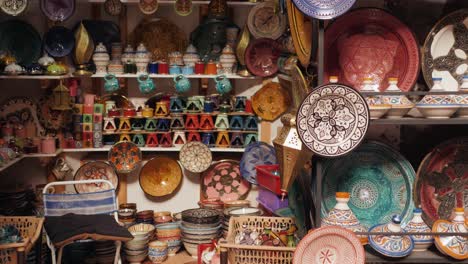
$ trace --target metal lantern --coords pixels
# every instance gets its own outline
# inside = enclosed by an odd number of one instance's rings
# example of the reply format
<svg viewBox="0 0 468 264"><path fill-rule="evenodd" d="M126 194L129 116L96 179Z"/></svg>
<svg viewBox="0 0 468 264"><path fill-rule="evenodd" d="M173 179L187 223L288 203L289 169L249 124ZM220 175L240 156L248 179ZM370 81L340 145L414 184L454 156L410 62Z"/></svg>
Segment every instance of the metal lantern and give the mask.
<svg viewBox="0 0 468 264"><path fill-rule="evenodd" d="M53 89L53 104L52 109L62 111L71 109L71 98L69 89L65 86L63 84L61 80L60 83L57 87Z"/></svg>

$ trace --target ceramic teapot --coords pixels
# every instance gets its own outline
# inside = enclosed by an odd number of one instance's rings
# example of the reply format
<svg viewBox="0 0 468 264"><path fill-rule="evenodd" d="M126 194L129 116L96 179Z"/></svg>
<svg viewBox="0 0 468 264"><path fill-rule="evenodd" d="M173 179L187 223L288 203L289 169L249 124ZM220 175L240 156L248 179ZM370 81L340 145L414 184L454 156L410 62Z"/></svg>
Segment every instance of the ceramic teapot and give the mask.
<svg viewBox="0 0 468 264"><path fill-rule="evenodd" d="M216 89L218 93L223 94L229 93L232 89L232 87L231 83L227 77L225 76L227 75L219 75L215 77Z"/></svg>
<svg viewBox="0 0 468 264"><path fill-rule="evenodd" d="M138 82L140 91L145 94L153 92L155 89L155 85L153 81L149 76L148 74L143 74L139 75L137 80Z"/></svg>
<svg viewBox="0 0 468 264"><path fill-rule="evenodd" d="M191 86L190 80L186 77L182 75L178 75L174 77L175 87L176 91L179 93L184 93L190 90Z"/></svg>
<svg viewBox="0 0 468 264"><path fill-rule="evenodd" d="M115 75L111 74L106 74L104 78L105 82L104 87L105 91L109 93L117 91L120 88L118 80Z"/></svg>

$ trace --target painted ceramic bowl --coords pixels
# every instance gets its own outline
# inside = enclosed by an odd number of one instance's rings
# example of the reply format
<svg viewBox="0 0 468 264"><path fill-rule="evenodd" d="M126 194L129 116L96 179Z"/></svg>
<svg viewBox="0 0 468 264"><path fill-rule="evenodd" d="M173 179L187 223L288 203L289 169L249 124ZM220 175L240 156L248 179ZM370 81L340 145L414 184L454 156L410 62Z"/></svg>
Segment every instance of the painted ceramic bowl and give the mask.
<svg viewBox="0 0 468 264"><path fill-rule="evenodd" d="M394 119L400 118L404 116L414 107L414 103L413 103L405 96L401 96L395 95L397 96L383 96L383 103L391 105L391 108L387 113L385 118Z"/></svg>
<svg viewBox="0 0 468 264"><path fill-rule="evenodd" d="M136 235L145 234L149 234L155 231L155 227L154 225L146 224L141 223L143 224L138 224L134 225L129 228L128 229L129 232Z"/></svg>
<svg viewBox="0 0 468 264"><path fill-rule="evenodd" d="M164 230L176 229L180 228L180 227L179 223L162 223L164 224L160 224L156 225L156 229L157 231Z"/></svg>
<svg viewBox="0 0 468 264"><path fill-rule="evenodd" d="M197 258L198 248L198 244L191 243L183 241L183 243L184 247L189 254L194 258Z"/></svg>
<svg viewBox="0 0 468 264"><path fill-rule="evenodd" d="M154 263L161 263L167 259L168 253L168 245L166 242L158 241L153 241L149 244L148 255L149 259Z"/></svg>
<svg viewBox="0 0 468 264"><path fill-rule="evenodd" d="M458 117L464 118L468 118L468 95L455 95L454 98L455 103L460 105L460 109L456 113Z"/></svg>
<svg viewBox="0 0 468 264"><path fill-rule="evenodd" d="M219 223L216 226L212 227L207 227L197 226L199 227L188 226L183 222L181 225L181 229L184 233L197 234L212 234L218 232L221 226Z"/></svg>
<svg viewBox="0 0 468 264"><path fill-rule="evenodd" d="M187 222L195 224L212 224L216 223L220 221L220 216L218 211L212 209L199 208L195 209L189 209L182 212L182 221Z"/></svg>
<svg viewBox="0 0 468 264"><path fill-rule="evenodd" d="M418 104L419 105L430 105L428 104L435 105L448 105L455 104L454 97L450 95L425 95Z"/></svg>
<svg viewBox="0 0 468 264"><path fill-rule="evenodd" d="M196 224L182 221L181 223L181 227L196 229L211 228L216 228L220 223L221 222L217 222L210 224Z"/></svg>
<svg viewBox="0 0 468 264"><path fill-rule="evenodd" d="M375 120L375 119L379 119L381 118L390 111L392 107L391 105L382 104L380 105L371 105L369 106L370 114L370 119Z"/></svg>
<svg viewBox="0 0 468 264"><path fill-rule="evenodd" d="M411 237L407 235L369 235L369 244L374 250L383 255L387 257L398 258L405 257L411 254L414 247L414 243ZM390 223L383 224L374 226L369 229L369 232L404 232L401 228L401 218L395 215Z"/></svg>
<svg viewBox="0 0 468 264"><path fill-rule="evenodd" d="M120 142L113 145L108 154L108 160L113 164L116 169L118 173L127 173L131 172L136 169L141 161L141 152L137 145L133 143L125 141L126 142Z"/></svg>
<svg viewBox="0 0 468 264"><path fill-rule="evenodd" d="M416 107L421 114L426 118L431 119L447 119L451 117L456 112L460 109L460 106L455 104L448 105L442 104L417 104Z"/></svg>

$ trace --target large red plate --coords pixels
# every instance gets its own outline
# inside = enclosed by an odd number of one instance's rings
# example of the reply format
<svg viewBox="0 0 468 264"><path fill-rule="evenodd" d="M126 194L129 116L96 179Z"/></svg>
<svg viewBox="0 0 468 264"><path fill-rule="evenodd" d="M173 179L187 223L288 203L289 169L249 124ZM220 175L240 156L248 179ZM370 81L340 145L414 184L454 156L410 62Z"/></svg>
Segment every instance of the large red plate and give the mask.
<svg viewBox="0 0 468 264"><path fill-rule="evenodd" d="M252 42L247 48L245 54L245 60L247 68L251 72L255 75L263 77L267 77L273 75L277 73L278 69L277 61L280 55L281 51L280 47L278 43L271 39L265 38L261 38Z"/></svg>
<svg viewBox="0 0 468 264"><path fill-rule="evenodd" d="M399 78L398 87L405 92L411 90L415 83L419 72L420 62L420 57L418 45L414 35L408 27L395 17L383 10L374 8L364 8L350 12L340 17L327 28L325 35L325 49L326 53L325 64L325 80L334 75L339 76L340 82L361 90L365 78L372 78L375 82L380 84L380 90L384 91L388 86L388 77L395 77Z"/></svg>
<svg viewBox="0 0 468 264"><path fill-rule="evenodd" d="M461 207L465 208L465 216L468 216L468 138L459 138L445 142L438 146L430 153L425 157L418 170L416 181L414 198L416 207L421 206L423 213L423 217L426 223L431 226L437 219L451 219L451 215L455 207Z"/></svg>

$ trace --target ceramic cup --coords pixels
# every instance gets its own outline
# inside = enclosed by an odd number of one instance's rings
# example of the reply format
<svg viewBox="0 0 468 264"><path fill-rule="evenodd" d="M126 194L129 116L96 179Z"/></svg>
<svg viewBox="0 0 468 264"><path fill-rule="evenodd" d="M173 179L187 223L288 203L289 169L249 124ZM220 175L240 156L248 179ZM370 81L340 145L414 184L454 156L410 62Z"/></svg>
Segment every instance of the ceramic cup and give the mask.
<svg viewBox="0 0 468 264"><path fill-rule="evenodd" d="M138 76L138 82L140 91L145 94L153 92L155 89L155 85L151 78L150 79L148 74L142 74Z"/></svg>
<svg viewBox="0 0 468 264"><path fill-rule="evenodd" d="M104 87L105 91L108 92L108 93L117 91L120 88L118 80L115 75L111 74L106 74L104 78L105 82Z"/></svg>
<svg viewBox="0 0 468 264"><path fill-rule="evenodd" d="M175 84L175 88L178 93L184 93L190 90L191 86L190 80L184 76L182 75L177 75L174 79Z"/></svg>
<svg viewBox="0 0 468 264"><path fill-rule="evenodd" d="M148 244L148 256L151 261L156 264L164 262L167 258L168 254L168 245L166 242L158 241L153 241Z"/></svg>
<svg viewBox="0 0 468 264"><path fill-rule="evenodd" d="M205 70L205 65L204 63L200 61L201 62L196 62L195 65L195 74L204 74Z"/></svg>
<svg viewBox="0 0 468 264"><path fill-rule="evenodd" d="M148 72L151 74L157 74L158 72L158 63L156 62L151 62L150 64L149 62L148 68Z"/></svg>
<svg viewBox="0 0 468 264"><path fill-rule="evenodd" d="M169 72L169 65L165 62L163 61L158 63L158 73L161 74L168 74Z"/></svg>
<svg viewBox="0 0 468 264"><path fill-rule="evenodd" d="M176 65L171 65L169 68L169 74L180 74L182 73L181 68L180 66Z"/></svg>
<svg viewBox="0 0 468 264"><path fill-rule="evenodd" d="M219 75L215 77L216 89L218 93L223 94L229 93L232 89L232 87L231 83L228 78L224 75Z"/></svg>
<svg viewBox="0 0 468 264"><path fill-rule="evenodd" d="M182 74L186 75L190 75L194 74L194 68L191 66L183 66L182 69Z"/></svg>

